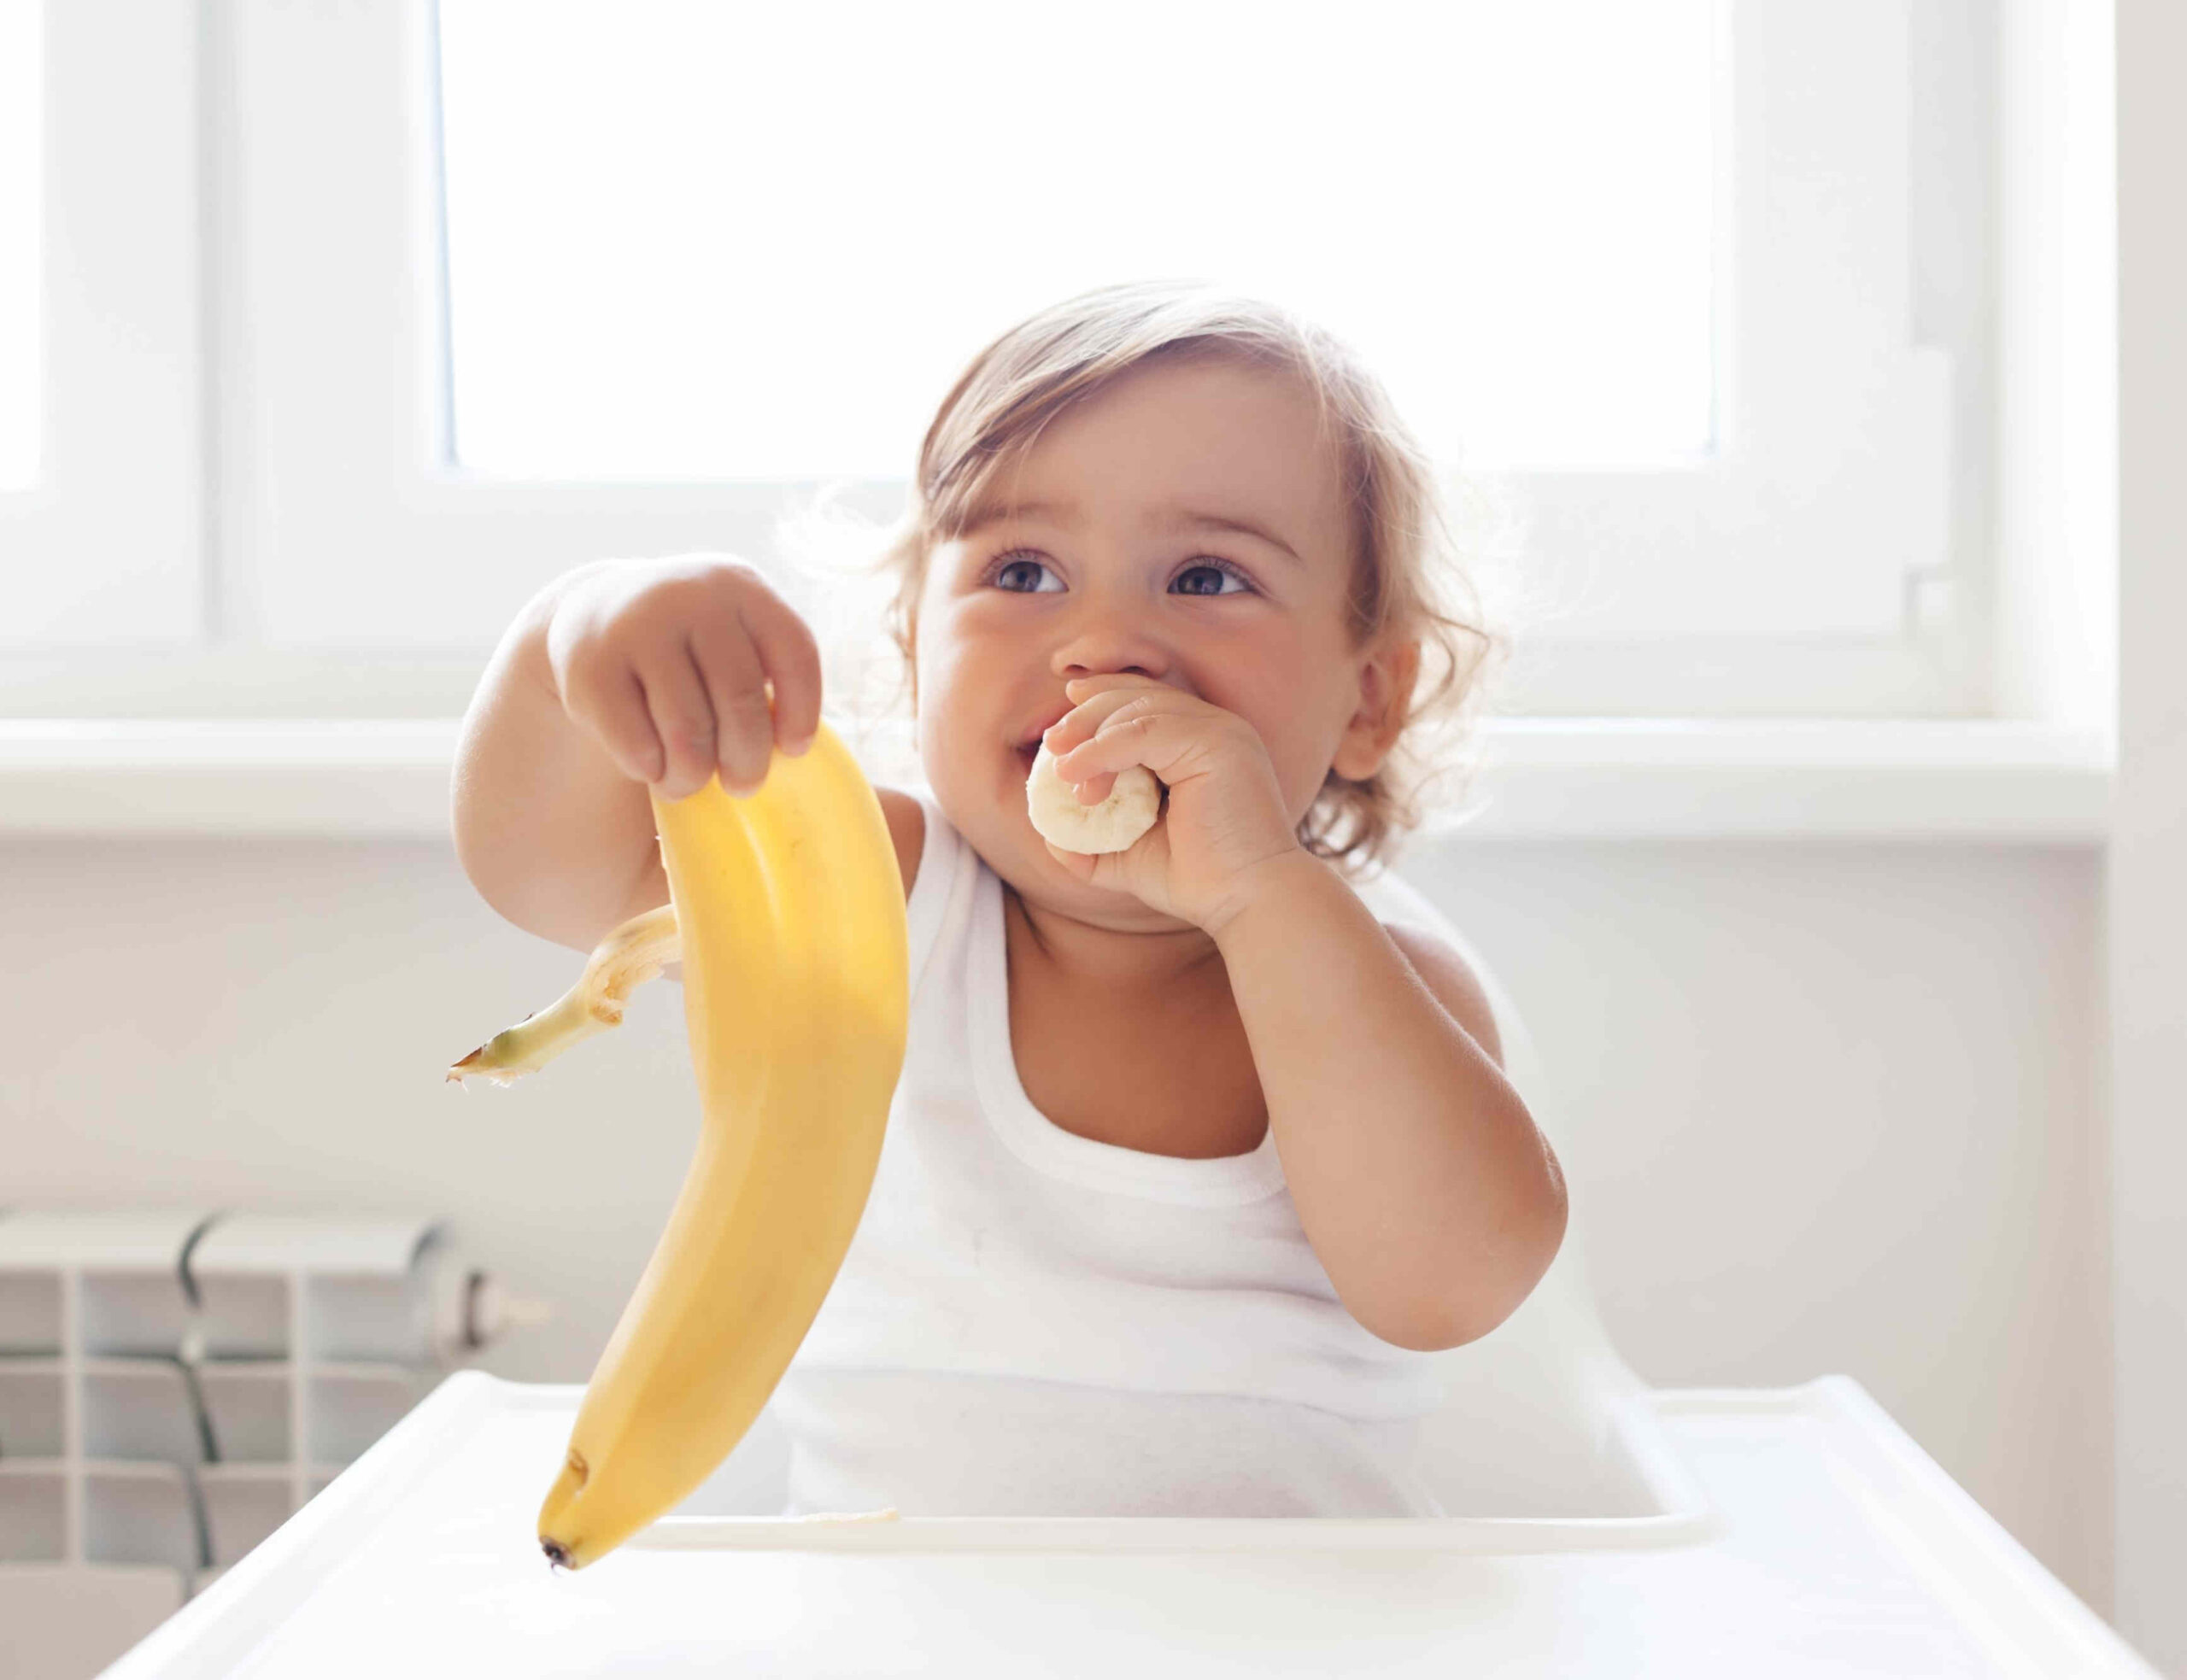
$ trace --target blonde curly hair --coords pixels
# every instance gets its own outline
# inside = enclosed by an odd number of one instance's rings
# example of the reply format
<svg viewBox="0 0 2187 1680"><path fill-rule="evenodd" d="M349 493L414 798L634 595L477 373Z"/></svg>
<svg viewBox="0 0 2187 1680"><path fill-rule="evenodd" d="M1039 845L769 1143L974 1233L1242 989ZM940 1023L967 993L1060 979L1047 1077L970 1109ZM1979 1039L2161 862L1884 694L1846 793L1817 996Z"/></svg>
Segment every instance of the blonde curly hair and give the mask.
<svg viewBox="0 0 2187 1680"><path fill-rule="evenodd" d="M1295 374L1313 395L1325 433L1334 421L1354 535L1347 629L1350 649L1416 644L1410 692L1398 700L1404 721L1381 765L1365 780L1349 780L1332 770L1297 830L1302 846L1357 883L1386 867L1404 835L1421 823L1434 783L1472 769L1473 724L1492 674L1510 655L1510 637L1487 626L1435 465L1398 414L1383 385L1339 338L1283 307L1195 280L1142 280L1096 288L1041 311L1006 331L972 358L936 411L923 438L906 508L862 571L895 579L886 623L917 712L917 612L933 548L958 535L1000 471L1027 453L1048 422L1146 360L1176 356L1226 355ZM829 511L818 506L783 521L781 532L792 546L812 551ZM1463 480L1457 487L1489 511L1483 530L1512 526L1510 511L1483 481Z"/></svg>

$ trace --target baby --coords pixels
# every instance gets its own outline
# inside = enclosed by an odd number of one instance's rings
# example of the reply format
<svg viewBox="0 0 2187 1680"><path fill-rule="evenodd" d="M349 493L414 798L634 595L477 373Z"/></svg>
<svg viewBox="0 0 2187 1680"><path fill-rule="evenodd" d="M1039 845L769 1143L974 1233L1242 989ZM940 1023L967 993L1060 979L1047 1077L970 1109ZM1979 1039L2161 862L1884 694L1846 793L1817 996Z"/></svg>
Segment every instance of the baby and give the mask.
<svg viewBox="0 0 2187 1680"><path fill-rule="evenodd" d="M907 1515L1440 1515L1411 1449L1445 1377L1431 1354L1486 1335L1526 1299L1561 1244L1567 1198L1557 1159L1503 1073L1492 1013L1467 963L1437 934L1380 922L1351 884L1412 816L1387 766L1436 701L1462 701L1477 670L1457 637L1481 635L1436 606L1446 569L1434 472L1373 378L1330 336L1273 307L1187 282L1101 288L1019 323L972 360L925 434L906 519L883 558L901 574L891 631L908 664L917 746L931 793L877 786L906 889L912 994L908 1048L871 1199L836 1283L769 1406L790 1442L788 1513L895 1507ZM732 557L693 556L578 566L528 602L495 653L464 725L454 790L458 855L479 893L509 921L578 951L668 897L647 792L680 799L717 774L733 796L758 790L775 752L804 752L822 715L821 657L812 631L754 566ZM1082 803L1094 806L1135 766L1161 784L1161 817L1120 851L1064 851L1033 826L1026 785L1042 744ZM1423 644L1444 655L1443 686L1418 699Z"/></svg>

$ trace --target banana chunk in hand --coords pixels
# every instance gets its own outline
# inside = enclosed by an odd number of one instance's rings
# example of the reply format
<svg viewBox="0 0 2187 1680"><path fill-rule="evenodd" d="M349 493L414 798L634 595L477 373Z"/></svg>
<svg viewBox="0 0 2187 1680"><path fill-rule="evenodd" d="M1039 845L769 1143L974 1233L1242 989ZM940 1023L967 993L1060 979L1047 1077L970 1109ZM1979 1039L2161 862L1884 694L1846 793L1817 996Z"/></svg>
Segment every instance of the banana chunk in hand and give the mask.
<svg viewBox="0 0 2187 1680"><path fill-rule="evenodd" d="M1058 775L1054 758L1044 740L1040 746L1026 784L1029 820L1037 832L1059 849L1085 855L1123 851L1133 845L1157 822L1163 786L1143 765L1132 765L1117 773L1108 797L1095 805L1082 804L1076 788Z"/></svg>

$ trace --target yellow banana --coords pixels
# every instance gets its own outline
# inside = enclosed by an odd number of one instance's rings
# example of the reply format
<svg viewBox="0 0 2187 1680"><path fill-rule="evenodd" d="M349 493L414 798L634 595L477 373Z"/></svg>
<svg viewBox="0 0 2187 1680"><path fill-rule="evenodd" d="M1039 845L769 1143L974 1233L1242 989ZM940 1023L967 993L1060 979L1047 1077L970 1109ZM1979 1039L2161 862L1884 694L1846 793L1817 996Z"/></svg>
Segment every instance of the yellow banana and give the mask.
<svg viewBox="0 0 2187 1680"><path fill-rule="evenodd" d="M776 754L758 793L733 800L716 780L682 801L653 800L671 897L672 929L658 910L613 931L566 999L466 1057L449 1074L512 1078L598 1027L592 998L619 1010L630 985L682 952L687 1033L703 1111L699 1145L660 1242L590 1378L560 1471L540 1512L538 1535L550 1560L577 1569L598 1559L682 1501L735 1449L772 1393L831 1287L866 1204L904 1053L908 1016L908 941L901 880L882 807L856 760L824 722L803 756Z"/></svg>

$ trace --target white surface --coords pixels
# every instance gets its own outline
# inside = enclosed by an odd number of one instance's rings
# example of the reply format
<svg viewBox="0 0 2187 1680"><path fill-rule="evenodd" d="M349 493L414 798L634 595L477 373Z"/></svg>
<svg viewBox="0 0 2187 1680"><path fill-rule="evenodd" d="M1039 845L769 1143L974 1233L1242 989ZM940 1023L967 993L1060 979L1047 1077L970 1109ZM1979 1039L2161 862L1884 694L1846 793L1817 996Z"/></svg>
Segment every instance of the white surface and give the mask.
<svg viewBox="0 0 2187 1680"><path fill-rule="evenodd" d="M1955 838L2096 845L2105 836L2113 771L2110 748L2100 731L1999 720L1844 721L1502 718L1484 725L1483 764L1460 811L1430 817L1422 837L1821 836L1896 839ZM457 719L0 719L0 832L447 836ZM831 717L876 780L907 787L923 781L903 725L894 722L865 731Z"/></svg>
<svg viewBox="0 0 2187 1680"><path fill-rule="evenodd" d="M1846 1378L1781 1390L1656 1392L1646 1401L1724 1525L1714 1539L1668 1547L1615 1524L1317 1519L779 1523L775 1544L710 1545L661 1545L659 1529L577 1575L550 1571L538 1552L532 1522L583 1392L577 1385L527 1387L462 1372L275 1535L108 1671L109 1680L381 1676L947 1672L959 1675L1236 1673L1791 1676L2154 1675L1970 1501Z"/></svg>

